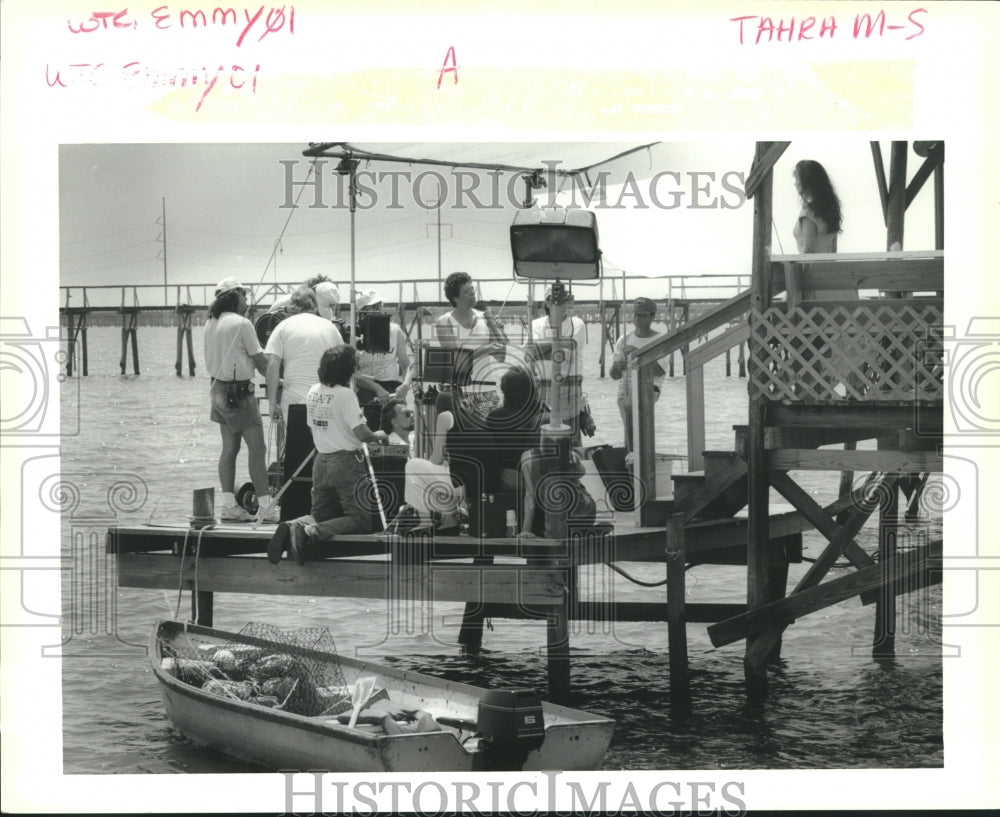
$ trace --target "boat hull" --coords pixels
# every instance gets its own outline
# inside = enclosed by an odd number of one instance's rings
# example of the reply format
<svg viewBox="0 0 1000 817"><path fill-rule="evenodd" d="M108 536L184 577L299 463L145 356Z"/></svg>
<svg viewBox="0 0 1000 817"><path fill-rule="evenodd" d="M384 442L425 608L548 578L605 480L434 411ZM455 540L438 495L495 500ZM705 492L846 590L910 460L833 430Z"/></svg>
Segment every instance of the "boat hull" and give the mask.
<svg viewBox="0 0 1000 817"><path fill-rule="evenodd" d="M218 644L239 640L239 635L198 626L166 621L154 626L150 647L152 667L161 689L167 716L175 728L191 740L266 769L285 771L388 772L484 771L484 753L465 747L454 733L447 731L386 735L341 725L336 719L307 717L215 695L179 680L161 667L162 647L183 632L184 636ZM610 743L615 723L609 719L544 702L545 738L541 746L528 754L522 769L597 770ZM386 688L392 700L455 719L475 721L478 698L484 689L344 657L337 658L348 684L365 675L375 675L378 686Z"/></svg>

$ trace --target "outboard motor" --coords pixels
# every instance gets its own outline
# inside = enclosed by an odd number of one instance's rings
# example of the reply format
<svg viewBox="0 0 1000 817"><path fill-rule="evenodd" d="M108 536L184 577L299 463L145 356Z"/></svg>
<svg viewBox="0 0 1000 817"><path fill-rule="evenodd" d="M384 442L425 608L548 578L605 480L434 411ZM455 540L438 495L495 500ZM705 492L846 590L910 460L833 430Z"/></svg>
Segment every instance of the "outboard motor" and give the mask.
<svg viewBox="0 0 1000 817"><path fill-rule="evenodd" d="M541 701L533 690L525 689L492 690L485 693L479 701L477 717L477 730L481 735L485 756L484 761L485 771L518 771L523 767L529 752L540 747L544 740L544 721Z"/></svg>

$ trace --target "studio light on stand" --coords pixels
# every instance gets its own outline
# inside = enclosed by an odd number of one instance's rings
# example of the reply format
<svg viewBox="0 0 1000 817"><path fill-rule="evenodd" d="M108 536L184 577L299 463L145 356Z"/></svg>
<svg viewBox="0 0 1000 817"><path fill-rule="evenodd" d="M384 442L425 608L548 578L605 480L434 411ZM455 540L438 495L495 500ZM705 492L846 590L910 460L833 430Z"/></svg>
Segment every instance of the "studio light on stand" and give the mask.
<svg viewBox="0 0 1000 817"><path fill-rule="evenodd" d="M564 281L600 280L602 267L595 213L591 211L558 207L532 207L517 212L510 230L514 275L515 280L542 280L551 282L553 307L565 305L568 299ZM562 321L557 321L553 349L553 400L549 425L543 428L543 433L556 436L569 434L571 428L562 422L561 390L563 355L558 355Z"/></svg>

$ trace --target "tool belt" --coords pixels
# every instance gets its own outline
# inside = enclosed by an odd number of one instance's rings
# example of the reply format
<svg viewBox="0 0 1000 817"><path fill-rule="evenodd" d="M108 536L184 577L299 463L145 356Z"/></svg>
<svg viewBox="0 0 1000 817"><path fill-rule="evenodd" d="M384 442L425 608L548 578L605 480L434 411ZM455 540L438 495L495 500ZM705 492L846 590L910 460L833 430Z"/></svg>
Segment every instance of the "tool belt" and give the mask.
<svg viewBox="0 0 1000 817"><path fill-rule="evenodd" d="M213 378L213 383L218 382L226 385L226 404L228 408L234 409L238 406L239 401L255 393L255 383L250 380L223 381Z"/></svg>

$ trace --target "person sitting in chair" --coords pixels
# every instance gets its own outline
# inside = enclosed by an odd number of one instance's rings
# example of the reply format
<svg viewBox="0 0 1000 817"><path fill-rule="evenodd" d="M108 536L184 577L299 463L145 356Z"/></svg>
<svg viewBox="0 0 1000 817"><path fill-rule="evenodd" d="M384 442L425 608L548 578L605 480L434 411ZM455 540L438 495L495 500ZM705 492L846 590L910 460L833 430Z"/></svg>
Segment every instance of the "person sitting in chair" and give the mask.
<svg viewBox="0 0 1000 817"><path fill-rule="evenodd" d="M414 412L408 409L404 400L393 398L383 405L381 414L380 423L381 430L386 433L388 443L392 445L399 445L412 446L411 436L414 428Z"/></svg>

